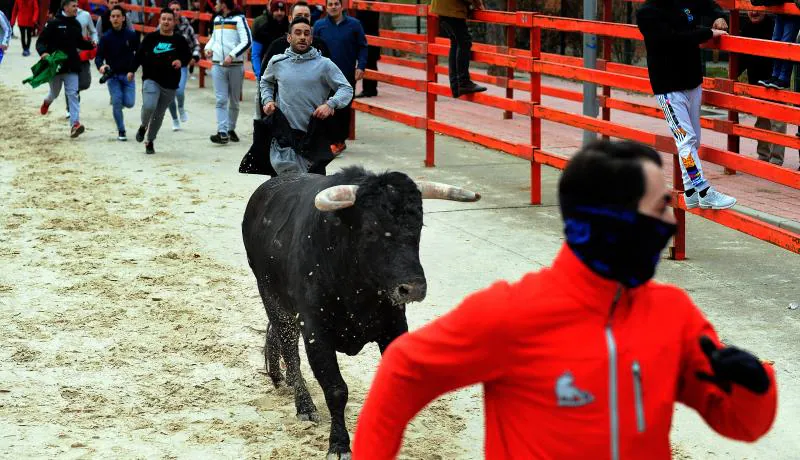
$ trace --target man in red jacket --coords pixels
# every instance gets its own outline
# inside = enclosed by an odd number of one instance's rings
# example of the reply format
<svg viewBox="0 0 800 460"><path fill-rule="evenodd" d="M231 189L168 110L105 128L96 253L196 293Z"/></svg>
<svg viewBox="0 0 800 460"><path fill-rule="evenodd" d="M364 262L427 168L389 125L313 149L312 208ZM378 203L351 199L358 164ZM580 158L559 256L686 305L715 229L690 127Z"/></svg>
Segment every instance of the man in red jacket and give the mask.
<svg viewBox="0 0 800 460"><path fill-rule="evenodd" d="M479 382L484 385L487 459L581 458L604 459L670 459L669 433L675 401L694 407L712 428L724 436L752 443L768 431L776 414L776 388L774 370L747 352L720 342L713 328L685 292L676 287L651 281L661 252L675 230L670 191L664 182L659 154L643 145L602 141L586 146L570 161L559 182L559 197L567 241L551 266L514 283L500 282L467 298L460 306L427 326L398 338L387 348L359 418L354 441L353 458L376 460L396 457L406 425L425 405L444 393Z"/></svg>

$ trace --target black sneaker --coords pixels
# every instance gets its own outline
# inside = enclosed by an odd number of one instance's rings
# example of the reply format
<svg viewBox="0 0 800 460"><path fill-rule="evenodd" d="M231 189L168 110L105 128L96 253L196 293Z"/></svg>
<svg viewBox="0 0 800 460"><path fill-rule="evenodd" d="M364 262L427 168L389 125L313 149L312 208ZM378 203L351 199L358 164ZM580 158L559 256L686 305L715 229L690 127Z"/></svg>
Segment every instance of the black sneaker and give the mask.
<svg viewBox="0 0 800 460"><path fill-rule="evenodd" d="M145 151L146 154L155 154L154 145L153 141L149 141L145 143L146 150Z"/></svg>
<svg viewBox="0 0 800 460"><path fill-rule="evenodd" d="M458 90L459 96L474 93L483 92L487 90L487 88L483 86L477 84L473 82L468 83L463 85L459 85Z"/></svg>
<svg viewBox="0 0 800 460"><path fill-rule="evenodd" d="M784 80L774 79L773 80L769 85L770 88L781 90L785 90L789 88L790 84L788 80Z"/></svg>
<svg viewBox="0 0 800 460"><path fill-rule="evenodd" d="M118 135L117 140L122 141L127 141L126 131L119 131Z"/></svg>
<svg viewBox="0 0 800 460"><path fill-rule="evenodd" d="M229 141L229 137L227 134L223 133L218 133L209 137L212 143L221 144L223 145L228 143Z"/></svg>
<svg viewBox="0 0 800 460"><path fill-rule="evenodd" d="M760 80L759 79L758 84L765 87L771 87L772 82L775 80L773 77L771 77L764 80Z"/></svg>
<svg viewBox="0 0 800 460"><path fill-rule="evenodd" d="M240 140L238 136L233 129L227 132L229 133L228 134L229 140L233 142L239 142Z"/></svg>
<svg viewBox="0 0 800 460"><path fill-rule="evenodd" d="M136 134L135 138L137 142L141 143L144 139L146 131L146 127L144 126L140 126Z"/></svg>

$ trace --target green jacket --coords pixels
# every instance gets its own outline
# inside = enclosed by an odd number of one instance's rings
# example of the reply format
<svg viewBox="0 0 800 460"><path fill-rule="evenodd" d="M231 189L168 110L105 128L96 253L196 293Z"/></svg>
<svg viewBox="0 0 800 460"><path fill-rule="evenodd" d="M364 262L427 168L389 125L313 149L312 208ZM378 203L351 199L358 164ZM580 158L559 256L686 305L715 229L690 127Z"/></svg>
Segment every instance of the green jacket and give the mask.
<svg viewBox="0 0 800 460"><path fill-rule="evenodd" d="M32 75L24 80L23 80L22 84L29 83L33 89L53 79L58 73L62 64L69 58L62 50L56 50L45 58L38 61L31 67Z"/></svg>
<svg viewBox="0 0 800 460"><path fill-rule="evenodd" d="M468 0L431 0L430 9L431 12L437 15L465 19L469 16L469 7L472 2Z"/></svg>

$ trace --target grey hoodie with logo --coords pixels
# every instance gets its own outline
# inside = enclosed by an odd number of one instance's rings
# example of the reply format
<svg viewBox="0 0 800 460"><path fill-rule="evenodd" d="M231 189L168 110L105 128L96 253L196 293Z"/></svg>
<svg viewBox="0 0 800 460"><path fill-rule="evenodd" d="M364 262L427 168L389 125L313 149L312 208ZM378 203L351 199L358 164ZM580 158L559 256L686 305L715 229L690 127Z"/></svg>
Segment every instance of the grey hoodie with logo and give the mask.
<svg viewBox="0 0 800 460"><path fill-rule="evenodd" d="M289 48L282 54L277 55L272 58L263 74L259 85L262 100L264 104L271 101L276 102L277 106L286 117L291 127L306 132L308 127L309 119L319 105L326 103L335 110L343 108L349 104L353 97L353 89L337 66L330 59L323 57L315 48L311 47L303 54L296 53ZM275 101L276 86L280 88ZM328 98L331 91L336 92Z"/></svg>

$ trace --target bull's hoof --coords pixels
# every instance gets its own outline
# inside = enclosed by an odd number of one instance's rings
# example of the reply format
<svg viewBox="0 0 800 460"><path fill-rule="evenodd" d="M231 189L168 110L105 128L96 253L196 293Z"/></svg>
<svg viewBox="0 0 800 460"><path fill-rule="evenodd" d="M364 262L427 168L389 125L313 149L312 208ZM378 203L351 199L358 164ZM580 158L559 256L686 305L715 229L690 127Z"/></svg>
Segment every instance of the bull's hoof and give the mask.
<svg viewBox="0 0 800 460"><path fill-rule="evenodd" d="M297 416L298 420L303 421L311 421L315 423L319 423L320 419L319 413L316 411L312 411L314 412L306 413L298 413Z"/></svg>
<svg viewBox="0 0 800 460"><path fill-rule="evenodd" d="M326 457L326 460L351 460L352 457L350 452L344 453L335 453L329 452Z"/></svg>
<svg viewBox="0 0 800 460"><path fill-rule="evenodd" d="M286 386L286 381L282 376L277 378L271 376L271 379L275 389L280 389Z"/></svg>

